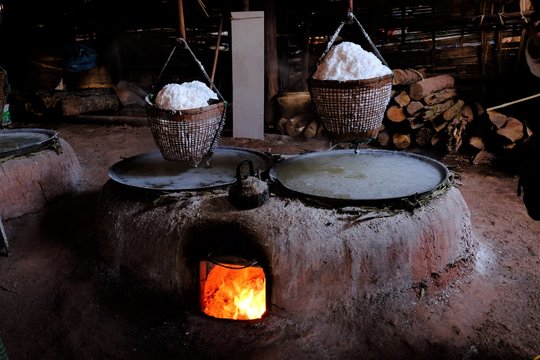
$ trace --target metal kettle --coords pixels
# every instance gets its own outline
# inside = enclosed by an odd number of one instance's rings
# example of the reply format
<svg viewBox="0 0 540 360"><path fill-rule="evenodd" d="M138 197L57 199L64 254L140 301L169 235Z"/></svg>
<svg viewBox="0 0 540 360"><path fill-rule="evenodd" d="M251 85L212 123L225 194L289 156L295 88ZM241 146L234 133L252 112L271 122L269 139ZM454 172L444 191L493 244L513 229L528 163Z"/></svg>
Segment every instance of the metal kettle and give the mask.
<svg viewBox="0 0 540 360"><path fill-rule="evenodd" d="M236 182L229 187L229 202L238 209L252 209L263 205L269 198L269 188L267 183L255 175L253 163L251 160L244 160L237 165L236 172ZM243 175L242 170L247 165L249 172L247 175Z"/></svg>

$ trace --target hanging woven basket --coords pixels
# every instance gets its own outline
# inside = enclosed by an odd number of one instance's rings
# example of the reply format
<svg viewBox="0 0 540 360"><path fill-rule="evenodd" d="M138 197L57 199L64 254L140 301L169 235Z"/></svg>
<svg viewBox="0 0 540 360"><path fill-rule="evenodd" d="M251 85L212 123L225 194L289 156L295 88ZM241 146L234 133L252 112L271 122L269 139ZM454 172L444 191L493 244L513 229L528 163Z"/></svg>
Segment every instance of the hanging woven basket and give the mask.
<svg viewBox="0 0 540 360"><path fill-rule="evenodd" d="M206 78L218 96L219 100L215 101L204 107L174 111L161 108L154 103L154 94L146 97L146 109L149 125L155 142L165 160L186 162L195 167L204 159L210 159L221 135L225 121L227 103L223 98L196 57L191 50L184 39L180 37L180 41L187 48L194 59L198 64ZM158 81L178 45L178 43L173 49L158 79Z"/></svg>
<svg viewBox="0 0 540 360"><path fill-rule="evenodd" d="M212 152L218 140L223 127L225 112L225 102L220 102L204 107L179 111L164 110L153 104L147 96L147 112L150 128L154 139L164 159L174 161L184 161L196 166L208 155Z"/></svg>
<svg viewBox="0 0 540 360"><path fill-rule="evenodd" d="M370 140L376 137L380 127L389 101L392 84L392 74L367 80L347 81L317 80L308 79L308 87L319 118L332 140L337 142Z"/></svg>
<svg viewBox="0 0 540 360"><path fill-rule="evenodd" d="M367 142L376 137L381 126L387 106L390 100L392 87L393 73L371 79L342 81L334 80L324 80L314 79L312 75L307 81L308 88L316 112L330 139L335 142ZM354 21L360 28L373 49L374 54L387 66L384 60L355 16L350 12L348 21ZM328 44L326 50L320 58L319 63L323 61L345 23L345 20L338 28Z"/></svg>

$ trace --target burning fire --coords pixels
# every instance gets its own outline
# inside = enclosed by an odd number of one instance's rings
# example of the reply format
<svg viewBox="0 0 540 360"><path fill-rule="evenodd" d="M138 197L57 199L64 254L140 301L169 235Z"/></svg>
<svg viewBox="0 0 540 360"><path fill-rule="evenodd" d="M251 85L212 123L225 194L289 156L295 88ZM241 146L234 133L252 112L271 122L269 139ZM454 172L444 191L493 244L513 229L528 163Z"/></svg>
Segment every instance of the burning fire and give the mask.
<svg viewBox="0 0 540 360"><path fill-rule="evenodd" d="M266 284L264 272L262 268L257 266L243 267L239 267L238 265L222 264L223 266L217 265L212 268L208 274L202 290L202 309L205 314L218 318L241 320L260 319L266 310Z"/></svg>

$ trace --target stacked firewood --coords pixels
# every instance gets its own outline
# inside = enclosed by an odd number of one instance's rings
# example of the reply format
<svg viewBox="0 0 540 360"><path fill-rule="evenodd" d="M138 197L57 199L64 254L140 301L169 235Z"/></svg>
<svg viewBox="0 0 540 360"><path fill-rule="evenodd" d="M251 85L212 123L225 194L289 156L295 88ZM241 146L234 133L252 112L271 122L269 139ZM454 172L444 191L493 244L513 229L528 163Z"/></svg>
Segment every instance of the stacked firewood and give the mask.
<svg viewBox="0 0 540 360"><path fill-rule="evenodd" d="M388 148L405 149L413 146L437 148L449 154L463 153L471 157L474 163L482 162L486 159L513 148L523 138L524 127L521 121L494 111L486 111L479 102L468 103L457 94L454 77L447 74L428 76L423 70L405 69L395 69L391 101L388 105L381 129L376 140L377 145Z"/></svg>
<svg viewBox="0 0 540 360"><path fill-rule="evenodd" d="M494 110L483 111L481 107L478 112L475 121L469 128L467 142L467 147L468 151L471 156L471 161L475 164L490 163L495 159L507 156L511 156L513 151L526 139L532 135L532 131L521 120Z"/></svg>
<svg viewBox="0 0 540 360"><path fill-rule="evenodd" d="M395 69L394 74L392 96L387 108L382 128L377 138L378 144L383 147L394 147L398 149L405 149L415 145L422 147L432 146L443 147L449 152L457 152L462 144L464 130L473 119L472 110L463 100L458 98L453 77L447 74L432 76L428 77L425 72L412 69Z"/></svg>
<svg viewBox="0 0 540 360"><path fill-rule="evenodd" d="M292 137L314 138L321 136L324 130L322 126L317 119L313 109L309 92L290 92L278 97L277 101L281 116L277 124L278 129L282 134L286 134Z"/></svg>

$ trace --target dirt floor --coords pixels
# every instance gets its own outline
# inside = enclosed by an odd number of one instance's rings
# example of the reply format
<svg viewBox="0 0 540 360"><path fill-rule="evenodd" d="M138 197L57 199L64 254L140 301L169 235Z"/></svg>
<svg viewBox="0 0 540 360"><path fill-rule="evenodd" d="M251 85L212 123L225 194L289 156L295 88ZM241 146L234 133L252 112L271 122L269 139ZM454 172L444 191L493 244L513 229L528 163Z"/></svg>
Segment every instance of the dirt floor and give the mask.
<svg viewBox="0 0 540 360"><path fill-rule="evenodd" d="M58 123L54 124L24 124L28 127L53 128L73 147L84 170L77 194L56 200L42 211L3 221L11 246L11 256L0 256L0 338L4 343L10 359L224 359L228 358L261 359L532 359L540 353L540 223L529 219L522 201L516 194L517 177L491 165L472 165L460 158L443 159L458 176L458 186L470 209L473 229L479 241L475 258L452 271L447 277L429 279L421 288L411 288L409 292L370 300L369 309L374 310L362 319L334 319L334 327L298 325L271 313L264 321L252 323L221 322L217 325L208 326L213 321L180 306L170 297L149 291L127 276L118 277L101 261L95 245L96 232L93 223L96 199L102 186L108 179L107 169L121 159L156 149L148 127L97 123ZM295 140L277 135L268 135L265 140L258 141L223 138L220 144L251 148L278 154L292 154L313 150L328 150L328 142L321 140ZM317 341L329 346L321 352ZM330 328L336 328L332 333L321 333Z"/></svg>

